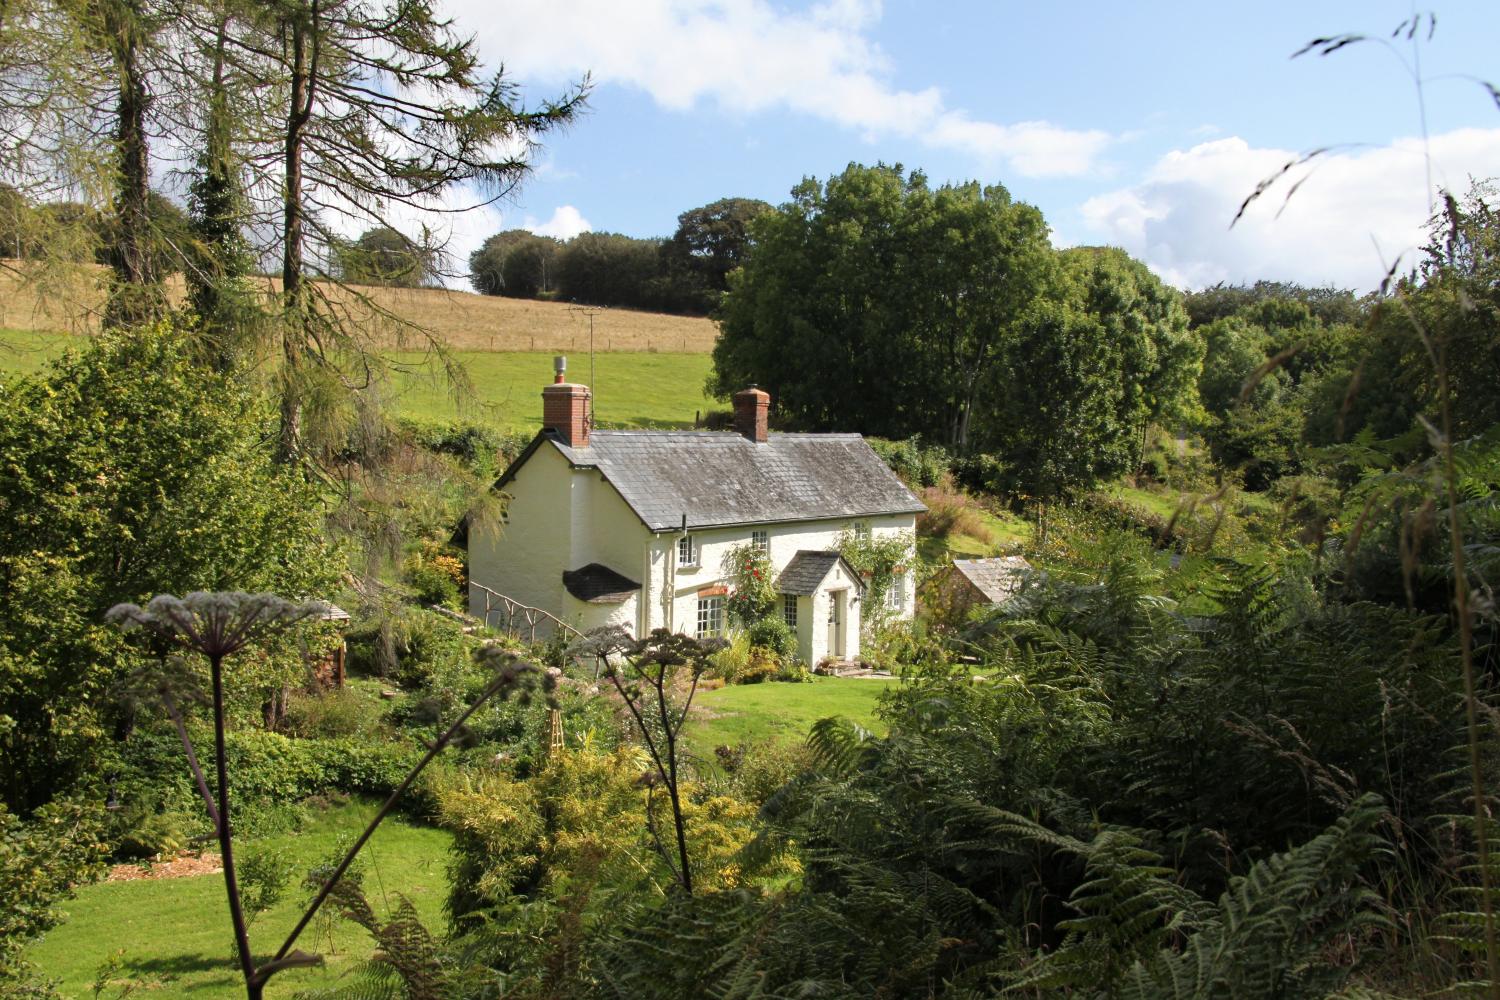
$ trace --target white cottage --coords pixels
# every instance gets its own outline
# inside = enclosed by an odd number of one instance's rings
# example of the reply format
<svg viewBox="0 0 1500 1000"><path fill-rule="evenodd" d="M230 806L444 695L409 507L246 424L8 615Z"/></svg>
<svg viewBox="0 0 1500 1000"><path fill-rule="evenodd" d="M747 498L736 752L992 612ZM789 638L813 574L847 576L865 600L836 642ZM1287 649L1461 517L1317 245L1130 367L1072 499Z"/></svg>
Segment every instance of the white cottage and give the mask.
<svg viewBox="0 0 1500 1000"><path fill-rule="evenodd" d="M925 509L858 434L772 434L767 431L768 394L752 387L734 395L736 432L592 430L589 387L564 382L560 358L556 383L543 389L544 427L495 484L510 497L501 531L468 538L471 614L494 619L498 598L545 611L580 630L616 623L641 636L658 627L700 636L721 635L725 629L723 557L733 546L749 543L766 549L777 576L782 613L798 637L800 656L809 663L858 656L864 581L835 550L838 537L847 532L886 536L914 533L915 515ZM914 589L901 572L887 595L896 617L910 618L914 609Z"/></svg>

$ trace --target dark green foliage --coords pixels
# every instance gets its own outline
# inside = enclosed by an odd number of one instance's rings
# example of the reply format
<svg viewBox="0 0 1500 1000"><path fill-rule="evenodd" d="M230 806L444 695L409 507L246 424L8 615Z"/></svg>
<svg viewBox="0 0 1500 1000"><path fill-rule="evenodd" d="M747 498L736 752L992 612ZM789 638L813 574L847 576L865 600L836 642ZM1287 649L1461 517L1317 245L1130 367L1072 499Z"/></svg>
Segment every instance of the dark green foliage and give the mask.
<svg viewBox="0 0 1500 1000"><path fill-rule="evenodd" d="M709 390L723 396L751 382L767 388L787 426L941 442L962 461L979 452L997 456L992 468L974 470L971 483L1047 498L1065 495L1136 466L1148 424L1189 415L1202 349L1189 327L1177 294L1122 252L1102 247L1052 252L1041 214L997 186L947 185L932 190L922 175L895 168L851 166L825 183L807 179L793 191L793 201L753 223L754 245L720 309L721 328ZM900 455L916 482L932 478L917 455Z"/></svg>
<svg viewBox="0 0 1500 1000"><path fill-rule="evenodd" d="M679 214L677 231L661 247L661 265L664 273L670 276L684 302L693 304L690 311L707 313L716 307L728 286L728 275L743 264L752 244L751 224L756 217L772 210L771 205L756 199L726 198Z"/></svg>
<svg viewBox="0 0 1500 1000"><path fill-rule="evenodd" d="M976 410L994 389L997 366L1010 333L1046 280L1050 256L1043 219L1034 207L1015 202L1004 188L972 184L930 188L923 174L894 167L853 165L824 183L809 178L794 189L792 201L752 223L753 248L724 302L710 390L724 396L754 382L771 392L783 421L813 430L859 428L863 433L898 439L918 433L962 451ZM862 387L855 395L844 390L851 382Z"/></svg>
<svg viewBox="0 0 1500 1000"><path fill-rule="evenodd" d="M465 673L469 655L461 624L425 609L399 605L376 613L352 626L346 633L349 649L350 669L393 678L409 690L419 690L440 674L447 672Z"/></svg>
<svg viewBox="0 0 1500 1000"><path fill-rule="evenodd" d="M529 298L554 291L556 286L556 260L561 244L555 239L536 235L526 230L509 230L490 237L469 257L470 281L474 289L481 294Z"/></svg>
<svg viewBox="0 0 1500 1000"><path fill-rule="evenodd" d="M396 741L372 741L355 737L329 738L295 738L248 728L226 734L226 748L236 796L247 802L269 799L294 802L325 791L386 794L396 787L422 752L414 737ZM181 746L174 731L139 732L127 746L123 761L124 773L120 795L122 803L129 805L134 794L150 794L153 789L174 785L188 794L191 775L181 756ZM212 769L212 741L198 731L194 743L208 747L199 756L205 767Z"/></svg>
<svg viewBox="0 0 1500 1000"><path fill-rule="evenodd" d="M1358 325L1363 319L1370 302L1357 298L1352 291L1327 287L1309 287L1290 283L1260 280L1251 285L1225 285L1221 283L1185 296L1185 305L1193 327L1204 326L1256 307L1268 301L1300 304L1307 314L1325 326Z"/></svg>
<svg viewBox="0 0 1500 1000"><path fill-rule="evenodd" d="M890 441L878 438L867 439L871 447L908 486L914 490L938 485L953 466L953 459L947 449L939 445L924 443L920 437L914 436L904 440Z"/></svg>
<svg viewBox="0 0 1500 1000"><path fill-rule="evenodd" d="M661 268L661 240L629 237L620 234L586 232L574 237L558 253L556 263L556 286L559 299L582 304L673 312L701 312L703 304L691 285L684 286Z"/></svg>
<svg viewBox="0 0 1500 1000"><path fill-rule="evenodd" d="M748 628L747 633L752 646L764 648L783 658L795 657L797 650L797 641L796 636L783 618L775 614L771 614L757 620Z"/></svg>

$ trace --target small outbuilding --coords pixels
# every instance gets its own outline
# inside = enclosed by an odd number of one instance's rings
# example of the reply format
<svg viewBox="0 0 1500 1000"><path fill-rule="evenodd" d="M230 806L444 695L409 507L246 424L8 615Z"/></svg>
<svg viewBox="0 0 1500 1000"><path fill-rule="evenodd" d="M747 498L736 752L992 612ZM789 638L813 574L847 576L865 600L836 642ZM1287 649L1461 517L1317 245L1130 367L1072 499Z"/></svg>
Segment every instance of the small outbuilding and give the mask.
<svg viewBox="0 0 1500 1000"><path fill-rule="evenodd" d="M998 605L1012 598L1020 589L1032 567L1023 556L1007 556L955 561L936 582L934 594L944 616L956 622L964 618L973 608Z"/></svg>

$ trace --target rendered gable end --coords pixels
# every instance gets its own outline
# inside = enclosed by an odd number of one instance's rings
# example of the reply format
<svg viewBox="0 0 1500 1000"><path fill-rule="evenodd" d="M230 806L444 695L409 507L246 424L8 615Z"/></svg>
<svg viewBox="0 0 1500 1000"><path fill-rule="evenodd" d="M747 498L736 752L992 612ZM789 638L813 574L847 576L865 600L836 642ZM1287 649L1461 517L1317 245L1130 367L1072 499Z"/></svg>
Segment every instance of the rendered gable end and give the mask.
<svg viewBox="0 0 1500 1000"><path fill-rule="evenodd" d="M634 631L638 628L640 594L620 604L592 604L577 600L563 587L562 572L598 562L631 579L641 579L650 534L616 492L594 469L576 468L545 438L509 471L502 487L509 498L504 521L498 533L473 532L469 539L470 580L520 603L543 609L581 630L616 622ZM486 595L478 587L470 587L470 614L483 619ZM642 580L643 591L650 588L649 580ZM489 624L499 624L493 614Z"/></svg>

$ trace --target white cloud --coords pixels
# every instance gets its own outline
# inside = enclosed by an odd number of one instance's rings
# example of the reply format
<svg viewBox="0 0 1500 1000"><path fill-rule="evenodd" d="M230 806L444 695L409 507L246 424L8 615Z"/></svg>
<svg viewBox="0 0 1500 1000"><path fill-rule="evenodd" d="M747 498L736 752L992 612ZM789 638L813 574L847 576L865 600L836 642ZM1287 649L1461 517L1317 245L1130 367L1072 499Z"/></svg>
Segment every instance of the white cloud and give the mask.
<svg viewBox="0 0 1500 1000"><path fill-rule="evenodd" d="M1081 175L1090 171L1112 137L1099 130L1075 130L1040 121L1005 124L975 120L962 110L947 107L938 88L904 89L894 86L889 58L866 34L881 15L877 0L829 0L805 12L785 12L765 0L566 0L516 0L498 17L490 0L450 0L462 23L479 25L480 50L523 78L559 84L591 72L596 81L640 88L666 109L689 110L704 100L738 113L799 112L875 138L898 136L1004 163L1023 176Z"/></svg>
<svg viewBox="0 0 1500 1000"><path fill-rule="evenodd" d="M556 208L550 218L544 223L539 223L532 217L528 216L522 226L539 236L547 236L562 240L567 240L583 232L591 231L593 227L573 205L563 205Z"/></svg>
<svg viewBox="0 0 1500 1000"><path fill-rule="evenodd" d="M1230 137L1171 152L1158 161L1139 184L1090 198L1080 209L1086 222L1102 241L1118 244L1144 260L1167 280L1182 287L1197 288L1220 281L1240 282L1266 278L1366 289L1374 287L1399 254L1409 255L1424 242L1423 230L1428 214L1423 146L1419 140L1403 139L1386 146L1331 152L1292 172L1253 204L1232 230L1228 227L1242 201L1262 181L1297 156L1293 151L1252 147L1240 137ZM1469 128L1431 137L1432 183L1462 194L1470 178L1500 176L1500 129ZM1300 179L1300 185L1288 201L1287 193Z"/></svg>

